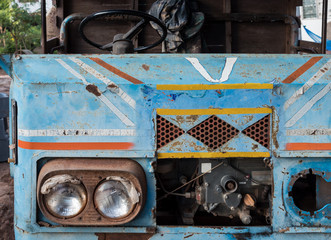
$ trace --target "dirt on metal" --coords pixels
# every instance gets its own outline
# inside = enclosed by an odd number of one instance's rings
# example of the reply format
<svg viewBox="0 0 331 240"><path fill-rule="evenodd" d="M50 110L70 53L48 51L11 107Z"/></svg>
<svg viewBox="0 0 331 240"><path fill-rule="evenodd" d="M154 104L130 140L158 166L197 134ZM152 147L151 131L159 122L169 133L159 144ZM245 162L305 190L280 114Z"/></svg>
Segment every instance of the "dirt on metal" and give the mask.
<svg viewBox="0 0 331 240"><path fill-rule="evenodd" d="M13 180L10 176L9 169L9 164L6 162L2 162L0 165L0 239L14 240L13 224L14 204L14 199ZM9 94L9 88L11 79L0 67L0 92L3 93Z"/></svg>
<svg viewBox="0 0 331 240"><path fill-rule="evenodd" d="M5 162L1 163L0 164L0 227L1 239L12 240L14 240L13 223L14 205L13 200L14 202L13 180L10 176L9 171L9 164Z"/></svg>

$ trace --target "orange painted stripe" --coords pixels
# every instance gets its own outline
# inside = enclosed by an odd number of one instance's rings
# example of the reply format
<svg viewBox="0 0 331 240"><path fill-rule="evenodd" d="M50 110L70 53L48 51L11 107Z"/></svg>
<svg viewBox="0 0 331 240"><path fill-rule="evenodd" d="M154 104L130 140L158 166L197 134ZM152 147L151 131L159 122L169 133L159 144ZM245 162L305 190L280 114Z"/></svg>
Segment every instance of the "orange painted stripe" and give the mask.
<svg viewBox="0 0 331 240"><path fill-rule="evenodd" d="M315 64L324 57L313 57L309 60L298 69L289 76L286 79L281 82L285 83L292 83L294 81L303 74Z"/></svg>
<svg viewBox="0 0 331 240"><path fill-rule="evenodd" d="M99 65L110 71L119 76L135 84L143 84L143 82L129 75L114 67L109 64L98 58L88 58L95 62Z"/></svg>
<svg viewBox="0 0 331 240"><path fill-rule="evenodd" d="M310 150L321 150L326 151L331 150L331 143L287 143L286 146L286 150L291 151L298 151L303 150L301 151Z"/></svg>
<svg viewBox="0 0 331 240"><path fill-rule="evenodd" d="M134 144L130 142L30 142L18 140L18 147L25 149L36 150L128 150L133 148Z"/></svg>

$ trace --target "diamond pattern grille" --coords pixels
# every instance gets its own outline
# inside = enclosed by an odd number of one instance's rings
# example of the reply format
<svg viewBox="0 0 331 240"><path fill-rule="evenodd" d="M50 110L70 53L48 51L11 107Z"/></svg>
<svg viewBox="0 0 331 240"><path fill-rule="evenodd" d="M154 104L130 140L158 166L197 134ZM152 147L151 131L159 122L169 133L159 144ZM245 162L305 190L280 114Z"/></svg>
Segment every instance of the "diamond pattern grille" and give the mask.
<svg viewBox="0 0 331 240"><path fill-rule="evenodd" d="M213 149L216 149L230 140L234 137L239 134L239 130L238 130L231 125L217 117L218 116L212 116L207 119L188 131L187 133L189 134L200 141L205 144L209 147Z"/></svg>
<svg viewBox="0 0 331 240"><path fill-rule="evenodd" d="M270 115L268 115L256 122L252 125L243 130L242 133L246 135L251 138L265 147L269 149L270 147Z"/></svg>
<svg viewBox="0 0 331 240"><path fill-rule="evenodd" d="M157 118L157 147L158 149L164 146L175 139L184 134L184 131L175 125L164 118L158 115Z"/></svg>
<svg viewBox="0 0 331 240"><path fill-rule="evenodd" d="M206 145L210 148L215 150L226 143L232 139L240 133L240 131L228 123L214 115L208 118L199 124L192 128L186 132L188 134L200 141ZM267 115L242 131L242 133L246 135L263 146L269 149L270 147L270 115ZM158 149L166 145L172 141L185 133L185 131L180 128L159 115L157 117L157 147Z"/></svg>

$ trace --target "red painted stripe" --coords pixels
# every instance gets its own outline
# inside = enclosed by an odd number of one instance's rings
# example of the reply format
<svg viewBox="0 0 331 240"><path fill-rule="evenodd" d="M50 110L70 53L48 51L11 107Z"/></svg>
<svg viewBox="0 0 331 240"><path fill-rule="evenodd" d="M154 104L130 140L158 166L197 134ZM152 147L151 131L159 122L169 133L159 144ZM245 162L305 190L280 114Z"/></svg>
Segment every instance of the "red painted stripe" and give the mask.
<svg viewBox="0 0 331 240"><path fill-rule="evenodd" d="M331 143L287 143L286 146L286 150L291 151L295 151L316 150L316 151L319 150L326 151L331 150Z"/></svg>
<svg viewBox="0 0 331 240"><path fill-rule="evenodd" d="M106 69L123 78L135 84L143 84L143 82L125 73L120 70L98 58L88 58L90 59Z"/></svg>
<svg viewBox="0 0 331 240"><path fill-rule="evenodd" d="M25 149L36 150L128 150L133 148L134 144L130 142L30 142L18 140L18 147Z"/></svg>
<svg viewBox="0 0 331 240"><path fill-rule="evenodd" d="M324 57L312 57L311 59L304 64L298 69L289 76L284 80L281 82L286 83L292 83L294 81L303 74L320 60Z"/></svg>

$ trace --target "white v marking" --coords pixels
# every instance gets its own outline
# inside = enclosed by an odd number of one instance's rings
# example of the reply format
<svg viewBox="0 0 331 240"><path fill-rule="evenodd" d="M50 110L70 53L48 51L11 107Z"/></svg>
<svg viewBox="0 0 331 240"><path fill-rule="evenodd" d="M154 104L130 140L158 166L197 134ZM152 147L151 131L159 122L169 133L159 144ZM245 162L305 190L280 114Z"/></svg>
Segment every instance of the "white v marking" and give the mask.
<svg viewBox="0 0 331 240"><path fill-rule="evenodd" d="M226 60L224 68L220 79L213 79L206 70L200 63L198 59L196 58L186 58L193 66L207 81L215 83L219 83L227 81L232 71L234 65L237 60L237 58L226 58Z"/></svg>

